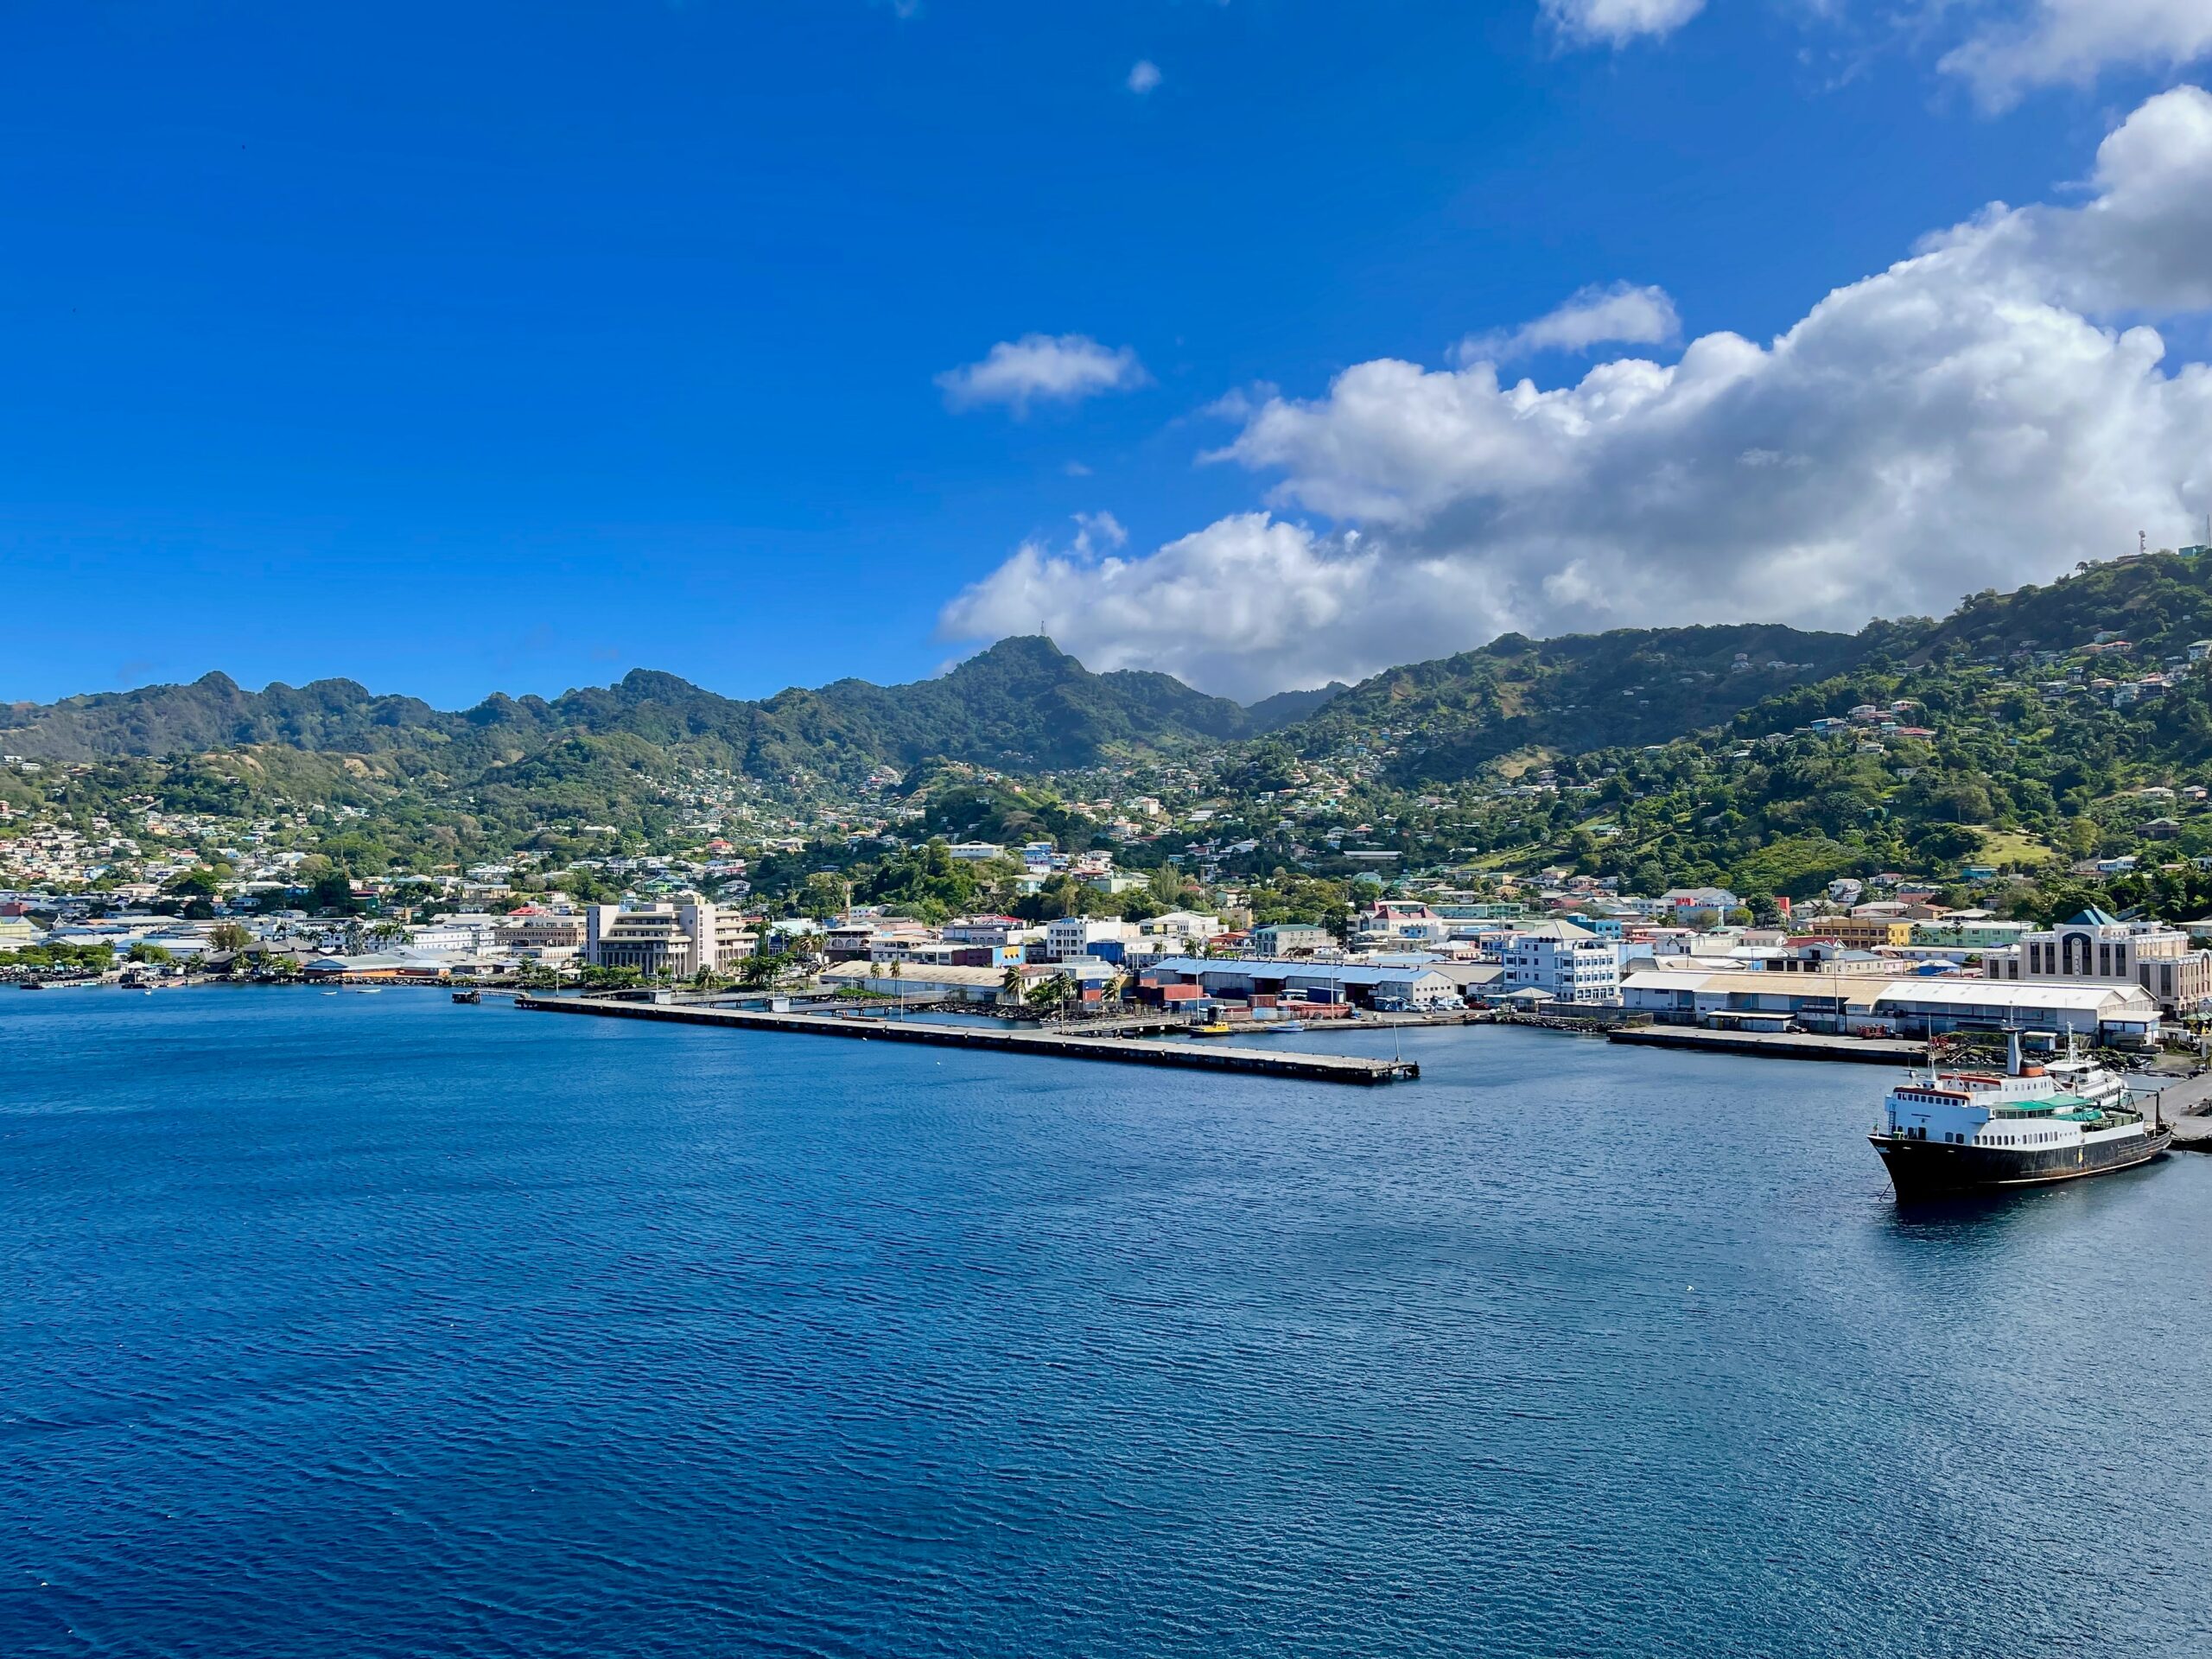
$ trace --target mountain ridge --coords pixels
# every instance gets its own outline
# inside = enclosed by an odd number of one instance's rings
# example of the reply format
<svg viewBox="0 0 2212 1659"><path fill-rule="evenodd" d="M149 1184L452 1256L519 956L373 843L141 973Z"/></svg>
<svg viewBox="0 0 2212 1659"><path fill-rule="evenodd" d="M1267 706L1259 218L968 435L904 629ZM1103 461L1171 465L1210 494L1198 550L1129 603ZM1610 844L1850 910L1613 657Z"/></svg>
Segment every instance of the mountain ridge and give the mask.
<svg viewBox="0 0 2212 1659"><path fill-rule="evenodd" d="M667 747L703 743L759 777L801 770L840 772L884 764L906 767L934 755L1014 769L1093 765L1115 746L1259 736L1317 706L1315 692L1265 700L1259 711L1197 690L1167 675L1132 669L1095 674L1043 637L1012 636L936 678L885 687L849 677L817 688L791 687L762 700L728 698L666 671L636 668L609 686L572 688L556 698L493 693L464 710L442 710L408 695L373 693L352 678L323 678L296 687L277 680L251 692L218 669L189 682L79 695L53 702L0 704L0 747L54 762L143 758L274 745L316 753L448 752L489 761L517 742L536 747L568 734L636 736Z"/></svg>

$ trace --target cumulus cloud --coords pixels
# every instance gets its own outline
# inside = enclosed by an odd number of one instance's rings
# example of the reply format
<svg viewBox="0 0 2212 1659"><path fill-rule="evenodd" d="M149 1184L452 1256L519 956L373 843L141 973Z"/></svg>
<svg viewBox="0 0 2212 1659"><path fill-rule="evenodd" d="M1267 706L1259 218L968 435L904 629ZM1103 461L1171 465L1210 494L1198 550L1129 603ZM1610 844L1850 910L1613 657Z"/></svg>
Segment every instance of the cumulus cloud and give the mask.
<svg viewBox="0 0 2212 1659"><path fill-rule="evenodd" d="M2087 85L2108 66L2176 69L2212 54L2212 7L2203 0L2025 0L1980 22L1964 42L1942 58L1940 67L1967 79L1986 106L2008 107L2027 89L2054 84Z"/></svg>
<svg viewBox="0 0 2212 1659"><path fill-rule="evenodd" d="M1139 60L1129 71L1126 83L1128 90L1141 96L1150 92L1160 86L1163 78L1161 70L1149 60Z"/></svg>
<svg viewBox="0 0 2212 1659"><path fill-rule="evenodd" d="M1680 320L1671 299L1662 288L1621 283L1584 288L1553 312L1513 330L1471 336L1462 342L1455 353L1462 363L1478 359L1504 360L1541 351L1584 352L1600 343L1669 345L1679 338Z"/></svg>
<svg viewBox="0 0 2212 1659"><path fill-rule="evenodd" d="M1262 512L1229 517L1141 558L1098 557L1086 546L1058 553L1033 540L945 609L943 631L951 638L976 639L1043 631L1096 671L1135 666L1162 669L1198 684L1255 696L1300 681L1314 655L1315 639L1355 613L1366 620L1373 560L1359 553L1354 537L1325 538Z"/></svg>
<svg viewBox="0 0 2212 1659"><path fill-rule="evenodd" d="M1563 40L1580 44L1605 44L1618 48L1644 36L1664 38L1700 13L1705 0L1541 0L1541 13Z"/></svg>
<svg viewBox="0 0 2212 1659"><path fill-rule="evenodd" d="M1693 340L1673 363L1624 355L1555 387L1504 378L1487 359L1442 370L1385 359L1351 366L1316 398L1268 392L1229 407L1239 429L1215 456L1273 479L1268 512L1240 513L1146 555L1096 558L1027 547L945 612L948 632L973 639L1045 623L1065 647L1099 664L1160 666L1211 689L1246 696L1466 648L1510 628L1540 634L1611 626L1751 619L1853 628L1872 615L1943 611L1970 590L2050 577L2081 559L2131 547L2139 528L2170 543L2188 538L2212 503L2212 371L2170 361L2155 320L2212 309L2212 97L2187 86L2149 100L2105 140L2080 206L1992 207L1878 274L1834 290L1768 344L1720 332Z"/></svg>
<svg viewBox="0 0 2212 1659"><path fill-rule="evenodd" d="M1128 537L1127 530L1110 512L1102 511L1096 513L1077 513L1073 518L1078 528L1075 543L1076 554L1081 557L1087 557L1105 549L1117 549L1126 544Z"/></svg>
<svg viewBox="0 0 2212 1659"><path fill-rule="evenodd" d="M1132 348L1109 349L1088 336L1031 334L1015 341L996 343L982 361L943 372L935 378L950 408L962 410L988 404L1004 404L1020 416L1035 402L1073 403L1103 392L1132 389L1147 384L1149 378Z"/></svg>

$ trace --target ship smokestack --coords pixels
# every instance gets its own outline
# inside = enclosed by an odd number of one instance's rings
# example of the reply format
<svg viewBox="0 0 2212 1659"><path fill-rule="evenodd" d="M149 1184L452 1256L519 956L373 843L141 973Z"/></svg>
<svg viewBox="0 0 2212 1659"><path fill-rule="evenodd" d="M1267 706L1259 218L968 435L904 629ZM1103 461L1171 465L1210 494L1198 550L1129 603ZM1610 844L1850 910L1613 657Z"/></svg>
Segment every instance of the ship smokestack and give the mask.
<svg viewBox="0 0 2212 1659"><path fill-rule="evenodd" d="M2023 1065L2020 1037L2017 1030L2007 1033L2007 1068L2008 1075L2018 1077L2023 1074Z"/></svg>

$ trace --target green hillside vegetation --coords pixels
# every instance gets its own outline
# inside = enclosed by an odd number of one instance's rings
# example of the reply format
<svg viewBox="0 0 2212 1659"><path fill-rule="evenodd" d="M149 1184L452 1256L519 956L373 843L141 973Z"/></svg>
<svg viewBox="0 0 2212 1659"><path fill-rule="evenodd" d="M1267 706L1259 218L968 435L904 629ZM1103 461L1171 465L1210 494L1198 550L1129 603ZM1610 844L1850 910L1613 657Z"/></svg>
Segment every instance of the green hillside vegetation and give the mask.
<svg viewBox="0 0 2212 1659"><path fill-rule="evenodd" d="M1006 639L941 678L887 688L850 678L813 690L792 689L761 702L728 699L665 673L635 670L613 686L573 690L555 700L496 696L462 713L441 712L414 698L375 696L350 680L248 692L219 672L193 683L0 708L0 747L30 757L78 761L275 747L366 757L391 756L397 771L456 781L518 763L578 738L635 739L690 763L718 766L771 783L808 772L850 783L883 765L903 769L934 756L1027 772L1096 764L1120 748L1228 741L1255 735L1308 710L1317 693L1269 700L1259 713L1194 690L1166 675L1132 671L1095 675L1045 639Z"/></svg>
<svg viewBox="0 0 2212 1659"><path fill-rule="evenodd" d="M1723 881L1747 895L1808 897L1834 877L1886 869L1957 883L1968 864L2037 876L2066 861L2133 857L2144 868L2135 882L2149 891L2166 864L2166 887L2183 894L2207 887L2192 861L2212 856L2212 812L2177 791L2212 780L2212 677L2188 660L2189 646L2212 629L2212 598L2202 572L2171 557L2103 568L2044 589L1977 597L1951 618L1926 626L1894 667L1864 668L1773 696L1739 712L1726 728L1653 747L1599 749L1559 760L1552 772L1559 793L1498 800L1481 814L1471 839L1504 866L1532 868L1559 861L1649 890L1680 882ZM1904 702L1897 724L1934 731L1927 739L1886 733L1865 721L1831 736L1803 729L1813 721ZM2115 708L2122 688L2152 674L2171 678Z"/></svg>
<svg viewBox="0 0 2212 1659"><path fill-rule="evenodd" d="M1153 673L1092 674L1044 639L1007 639L940 679L888 689L851 681L743 703L649 671L550 701L497 697L458 715L340 682L247 694L223 678L10 710L0 747L52 757L44 772L7 775L16 821L52 810L85 831L156 801L163 811L275 823L267 847L314 852L313 880L452 869L526 850L549 872L582 858L678 849L713 779L813 826L803 851L753 849L756 889L776 904L823 904L837 881L926 911L964 896L1010 906L1005 871L874 873L910 855L890 840L1111 845L1124 868L1212 868L1258 893L1324 880L1341 897L1378 868L1351 855L1400 854L1389 868L1452 868L1503 876L1563 866L1645 890L1713 880L1758 899L1809 897L1833 878L1892 870L1968 892L1967 867L1998 870L2006 904L2067 892L2071 862L2133 857L2141 868L2111 887L2201 911L2195 859L2212 857L2212 812L2184 791L2212 780L2212 681L2191 648L2212 636L2212 569L2164 554L2088 569L2048 585L1974 595L1949 617L1878 622L1852 636L1749 626L1619 632L1539 643L1512 635L1462 656L1392 671L1334 694L1294 694L1249 710ZM1211 812L1154 836L1112 844L1071 802L1123 797L1155 772ZM1088 908L1099 901L1057 888L1029 908Z"/></svg>
<svg viewBox="0 0 2212 1659"><path fill-rule="evenodd" d="M1392 778L1403 784L1466 779L1519 750L1576 753L1610 744L1668 741L1701 726L1717 724L1787 685L1821 680L1865 660L1891 638L1891 625L1878 624L1857 636L1750 626L1622 631L1538 641L1510 633L1473 652L1386 671L1354 687L1283 735L1287 744L1306 757L1325 756L1347 743L1388 742L1399 751Z"/></svg>

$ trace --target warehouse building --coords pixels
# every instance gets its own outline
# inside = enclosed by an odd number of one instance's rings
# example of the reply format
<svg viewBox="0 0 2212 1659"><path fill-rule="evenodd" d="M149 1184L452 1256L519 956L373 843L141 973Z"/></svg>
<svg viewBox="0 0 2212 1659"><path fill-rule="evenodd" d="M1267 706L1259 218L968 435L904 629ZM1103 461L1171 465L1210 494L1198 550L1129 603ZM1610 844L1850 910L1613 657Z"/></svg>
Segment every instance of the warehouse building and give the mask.
<svg viewBox="0 0 2212 1659"><path fill-rule="evenodd" d="M1667 1022L1755 1029L1796 1024L1817 1032L1888 1030L1912 1035L1930 1035L1954 1030L2047 1030L2118 1043L2141 1043L2153 1036L2161 1017L2158 1003L2140 986L2122 982L2000 982L1972 978L1781 976L1756 971L1651 970L1631 974L1623 987L1624 1007Z"/></svg>

